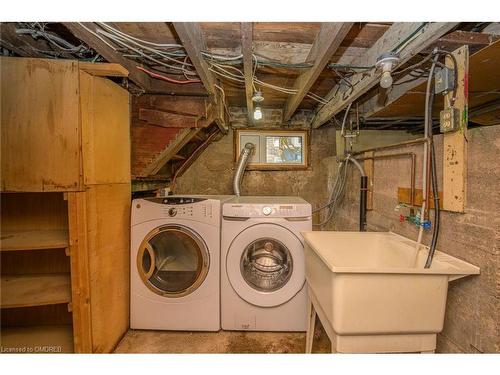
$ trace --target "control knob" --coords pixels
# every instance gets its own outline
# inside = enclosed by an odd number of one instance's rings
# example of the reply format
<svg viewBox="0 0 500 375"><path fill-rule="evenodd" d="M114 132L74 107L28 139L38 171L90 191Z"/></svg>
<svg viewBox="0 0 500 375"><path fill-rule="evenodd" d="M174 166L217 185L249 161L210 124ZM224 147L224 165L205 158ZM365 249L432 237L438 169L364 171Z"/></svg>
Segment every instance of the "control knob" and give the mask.
<svg viewBox="0 0 500 375"><path fill-rule="evenodd" d="M168 215L171 217L173 217L177 214L177 210L174 208L170 208L168 211Z"/></svg>
<svg viewBox="0 0 500 375"><path fill-rule="evenodd" d="M268 206L264 206L266 207L263 207L262 212L265 216L267 216L271 214L272 212L272 208Z"/></svg>

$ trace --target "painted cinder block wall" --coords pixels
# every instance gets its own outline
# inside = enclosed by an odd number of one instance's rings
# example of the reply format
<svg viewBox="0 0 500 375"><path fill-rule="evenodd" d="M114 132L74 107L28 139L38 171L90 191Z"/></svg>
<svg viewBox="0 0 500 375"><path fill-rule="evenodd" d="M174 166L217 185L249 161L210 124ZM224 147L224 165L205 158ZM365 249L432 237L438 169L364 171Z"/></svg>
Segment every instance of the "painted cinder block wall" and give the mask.
<svg viewBox="0 0 500 375"><path fill-rule="evenodd" d="M437 249L481 267L481 274L454 281L450 284L444 330L438 337L437 351L442 352L488 353L500 351L500 167L500 125L470 129L468 133L468 172L466 209L464 214L447 212L442 212L440 224L440 232ZM397 187L409 187L409 161L400 158L375 160L373 209L367 213L368 230L377 231L385 231L390 230L412 239L417 239L417 228L412 224L399 222L399 213L394 210L397 204ZM358 230L359 175L357 171L350 169L346 199L340 206L329 228L337 230ZM389 150L384 153L411 151L417 153L417 188L421 188L421 175L422 145ZM438 171L438 179L442 182L442 135L435 136ZM424 244L429 244L431 236L428 232L424 238Z"/></svg>

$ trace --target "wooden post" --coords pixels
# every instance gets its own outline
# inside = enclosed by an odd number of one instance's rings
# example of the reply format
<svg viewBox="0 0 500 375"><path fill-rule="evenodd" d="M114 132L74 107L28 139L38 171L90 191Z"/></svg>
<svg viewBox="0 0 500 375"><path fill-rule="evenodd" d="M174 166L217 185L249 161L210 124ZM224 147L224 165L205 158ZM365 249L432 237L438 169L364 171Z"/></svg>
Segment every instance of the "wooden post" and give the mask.
<svg viewBox="0 0 500 375"><path fill-rule="evenodd" d="M456 99L454 105L460 112L460 127L457 131L444 134L443 145L443 206L444 210L458 212L464 212L466 201L467 167L467 137L468 115L468 71L469 53L468 46L464 46L452 52L458 64L458 77L456 95ZM444 96L444 108L450 107L450 103L453 91ZM445 62L448 67L453 68L453 61L448 55Z"/></svg>

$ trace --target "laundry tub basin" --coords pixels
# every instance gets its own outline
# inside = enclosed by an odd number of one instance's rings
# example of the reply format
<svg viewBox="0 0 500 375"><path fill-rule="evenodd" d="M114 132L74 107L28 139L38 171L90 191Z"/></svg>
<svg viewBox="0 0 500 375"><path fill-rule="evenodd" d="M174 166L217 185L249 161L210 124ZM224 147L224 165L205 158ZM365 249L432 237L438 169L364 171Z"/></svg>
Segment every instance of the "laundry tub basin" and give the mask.
<svg viewBox="0 0 500 375"><path fill-rule="evenodd" d="M312 303L332 341L332 350L339 352L420 352L433 351L436 346L436 335L443 330L448 285L450 281L473 274L478 274L480 268L436 250L432 265L428 270L424 268L429 248L422 245L417 254L415 242L390 232L342 232L312 231L302 233L305 240L306 279Z"/></svg>

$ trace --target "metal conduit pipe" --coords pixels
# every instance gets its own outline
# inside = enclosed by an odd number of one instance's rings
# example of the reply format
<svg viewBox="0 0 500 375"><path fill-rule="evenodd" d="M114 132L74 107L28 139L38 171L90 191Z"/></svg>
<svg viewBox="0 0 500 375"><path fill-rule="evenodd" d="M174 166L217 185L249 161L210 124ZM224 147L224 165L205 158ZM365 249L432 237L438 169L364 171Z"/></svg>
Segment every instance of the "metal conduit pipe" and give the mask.
<svg viewBox="0 0 500 375"><path fill-rule="evenodd" d="M243 174L248 163L250 156L252 155L255 148L255 144L248 142L250 143L246 143L240 154L238 163L234 177L233 182L233 190L236 197L241 195L240 191L242 178L243 178Z"/></svg>

